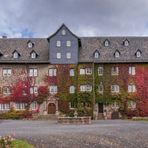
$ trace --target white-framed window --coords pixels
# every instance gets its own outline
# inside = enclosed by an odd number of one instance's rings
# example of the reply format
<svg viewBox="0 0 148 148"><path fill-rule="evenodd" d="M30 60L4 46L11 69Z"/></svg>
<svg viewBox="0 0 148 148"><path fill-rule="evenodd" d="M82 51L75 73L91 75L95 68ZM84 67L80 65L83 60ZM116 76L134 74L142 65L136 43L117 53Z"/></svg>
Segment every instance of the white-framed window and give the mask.
<svg viewBox="0 0 148 148"><path fill-rule="evenodd" d="M127 40L124 41L124 46L129 46L129 41Z"/></svg>
<svg viewBox="0 0 148 148"><path fill-rule="evenodd" d="M111 107L115 109L119 108L119 105L116 101L112 103Z"/></svg>
<svg viewBox="0 0 148 148"><path fill-rule="evenodd" d="M37 108L37 102L32 102L30 106L31 110L36 110Z"/></svg>
<svg viewBox="0 0 148 148"><path fill-rule="evenodd" d="M3 71L3 76L11 76L12 73L12 69L10 68L4 68Z"/></svg>
<svg viewBox="0 0 148 148"><path fill-rule="evenodd" d="M66 58L69 59L71 59L71 52L67 52L66 54Z"/></svg>
<svg viewBox="0 0 148 148"><path fill-rule="evenodd" d="M5 104L0 104L0 109L1 111L10 110L10 104L8 103L3 103Z"/></svg>
<svg viewBox="0 0 148 148"><path fill-rule="evenodd" d="M104 46L107 47L109 46L109 41L107 40L104 41Z"/></svg>
<svg viewBox="0 0 148 148"><path fill-rule="evenodd" d="M61 53L57 53L56 56L57 59L61 59Z"/></svg>
<svg viewBox="0 0 148 148"><path fill-rule="evenodd" d="M55 68L49 68L48 75L51 76L57 76L57 69Z"/></svg>
<svg viewBox="0 0 148 148"><path fill-rule="evenodd" d="M13 54L13 58L15 59L19 58L19 53L15 51Z"/></svg>
<svg viewBox="0 0 148 148"><path fill-rule="evenodd" d="M114 58L119 58L120 56L120 52L118 51L116 51L114 55L116 57Z"/></svg>
<svg viewBox="0 0 148 148"><path fill-rule="evenodd" d="M61 41L56 41L56 45L57 47L61 47Z"/></svg>
<svg viewBox="0 0 148 148"><path fill-rule="evenodd" d="M31 58L33 59L37 58L37 54L34 52L31 53Z"/></svg>
<svg viewBox="0 0 148 148"><path fill-rule="evenodd" d="M31 87L30 88L30 94L37 94L38 93L38 89L37 86L33 86Z"/></svg>
<svg viewBox="0 0 148 148"><path fill-rule="evenodd" d="M75 103L76 102L73 101L69 102L69 107L70 109L74 109L75 107Z"/></svg>
<svg viewBox="0 0 148 148"><path fill-rule="evenodd" d="M10 95L11 94L11 90L10 87L6 86L4 86L3 89L3 95Z"/></svg>
<svg viewBox="0 0 148 148"><path fill-rule="evenodd" d="M120 90L119 85L111 85L111 92L114 93L119 93Z"/></svg>
<svg viewBox="0 0 148 148"><path fill-rule="evenodd" d="M94 58L97 58L95 59L99 58L99 53L97 52L94 53Z"/></svg>
<svg viewBox="0 0 148 148"><path fill-rule="evenodd" d="M28 42L28 48L32 48L34 44L32 42Z"/></svg>
<svg viewBox="0 0 148 148"><path fill-rule="evenodd" d="M80 91L83 92L91 92L92 90L92 86L90 85L80 85Z"/></svg>
<svg viewBox="0 0 148 148"><path fill-rule="evenodd" d="M136 52L136 56L137 58L141 57L141 52L139 51Z"/></svg>
<svg viewBox="0 0 148 148"><path fill-rule="evenodd" d="M130 108L135 109L136 107L136 102L132 100L129 100L128 103L128 108Z"/></svg>
<svg viewBox="0 0 148 148"><path fill-rule="evenodd" d="M53 85L54 86L49 86L49 93L52 94L56 94L58 90L57 86Z"/></svg>
<svg viewBox="0 0 148 148"><path fill-rule="evenodd" d="M29 71L29 76L32 77L36 77L38 75L38 71L37 68L30 68Z"/></svg>
<svg viewBox="0 0 148 148"><path fill-rule="evenodd" d="M67 47L71 47L71 41L66 41L66 45Z"/></svg>
<svg viewBox="0 0 148 148"><path fill-rule="evenodd" d="M98 92L101 94L103 94L104 88L103 83L102 85L102 81L98 87Z"/></svg>
<svg viewBox="0 0 148 148"><path fill-rule="evenodd" d="M66 35L66 30L64 28L61 33L63 34L61 35Z"/></svg>
<svg viewBox="0 0 148 148"><path fill-rule="evenodd" d="M101 66L99 67L98 68L98 74L99 76L103 76L103 67Z"/></svg>
<svg viewBox="0 0 148 148"><path fill-rule="evenodd" d="M129 84L128 87L128 91L129 93L136 92L136 86L133 84Z"/></svg>
<svg viewBox="0 0 148 148"><path fill-rule="evenodd" d="M70 69L70 76L74 76L75 74L75 73L74 69Z"/></svg>
<svg viewBox="0 0 148 148"><path fill-rule="evenodd" d="M16 110L25 110L26 103L17 103L15 104Z"/></svg>
<svg viewBox="0 0 148 148"><path fill-rule="evenodd" d="M70 86L69 89L69 93L73 94L74 92L75 94L75 86Z"/></svg>
<svg viewBox="0 0 148 148"><path fill-rule="evenodd" d="M88 75L91 75L92 73L92 68L80 68L80 75L86 75L84 74Z"/></svg>
<svg viewBox="0 0 148 148"><path fill-rule="evenodd" d="M118 75L119 73L119 67L112 67L111 70L111 75Z"/></svg>
<svg viewBox="0 0 148 148"><path fill-rule="evenodd" d="M131 75L135 75L136 73L135 68L136 67L133 66L129 67L129 74Z"/></svg>

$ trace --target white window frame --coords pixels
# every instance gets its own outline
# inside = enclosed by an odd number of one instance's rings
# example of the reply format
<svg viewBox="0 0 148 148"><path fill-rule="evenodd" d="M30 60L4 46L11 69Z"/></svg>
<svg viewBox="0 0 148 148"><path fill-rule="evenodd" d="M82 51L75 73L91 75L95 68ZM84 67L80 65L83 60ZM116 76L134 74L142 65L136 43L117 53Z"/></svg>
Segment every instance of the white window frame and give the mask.
<svg viewBox="0 0 148 148"><path fill-rule="evenodd" d="M71 41L67 40L69 41L66 41L66 45L67 47L71 47Z"/></svg>
<svg viewBox="0 0 148 148"><path fill-rule="evenodd" d="M55 68L49 68L48 72L48 76L57 76L57 69Z"/></svg>
<svg viewBox="0 0 148 148"><path fill-rule="evenodd" d="M115 54L115 58L119 58L120 56L120 55L119 51L116 51Z"/></svg>
<svg viewBox="0 0 148 148"><path fill-rule="evenodd" d="M75 86L71 85L69 88L69 92L70 94L74 94L75 92Z"/></svg>
<svg viewBox="0 0 148 148"><path fill-rule="evenodd" d="M136 52L136 56L137 58L141 57L141 52L139 51Z"/></svg>
<svg viewBox="0 0 148 148"><path fill-rule="evenodd" d="M32 48L33 47L33 43L31 42L28 43L28 48Z"/></svg>
<svg viewBox="0 0 148 148"><path fill-rule="evenodd" d="M120 88L119 85L111 85L111 92L114 93L119 93L120 92Z"/></svg>
<svg viewBox="0 0 148 148"><path fill-rule="evenodd" d="M37 77L38 75L38 69L36 68L29 68L29 76L32 77Z"/></svg>
<svg viewBox="0 0 148 148"><path fill-rule="evenodd" d="M136 86L133 84L129 84L128 87L128 91L129 93L133 93L136 92Z"/></svg>
<svg viewBox="0 0 148 148"><path fill-rule="evenodd" d="M115 66L111 68L111 75L119 75L119 67Z"/></svg>
<svg viewBox="0 0 148 148"><path fill-rule="evenodd" d="M75 70L74 69L70 69L70 73L69 71L70 76L75 76Z"/></svg>
<svg viewBox="0 0 148 148"><path fill-rule="evenodd" d="M53 86L49 86L49 93L52 94L57 94L58 90L57 86L55 85L51 85Z"/></svg>
<svg viewBox="0 0 148 148"><path fill-rule="evenodd" d="M15 109L18 110L25 110L26 103L15 103Z"/></svg>
<svg viewBox="0 0 148 148"><path fill-rule="evenodd" d="M129 46L129 41L127 40L124 41L124 46L127 46L125 47Z"/></svg>
<svg viewBox="0 0 148 148"><path fill-rule="evenodd" d="M66 30L64 28L61 32L62 35L66 35Z"/></svg>
<svg viewBox="0 0 148 148"><path fill-rule="evenodd" d="M57 47L61 47L61 41L57 40L59 41L56 41L56 45Z"/></svg>
<svg viewBox="0 0 148 148"><path fill-rule="evenodd" d="M36 53L34 52L31 53L31 58L34 59L37 57Z"/></svg>
<svg viewBox="0 0 148 148"><path fill-rule="evenodd" d="M109 41L107 40L104 41L104 46L107 47L109 46Z"/></svg>
<svg viewBox="0 0 148 148"><path fill-rule="evenodd" d="M0 104L0 110L2 111L4 111L7 110L5 111L10 110L10 105L11 104L7 103L2 104L4 103Z"/></svg>
<svg viewBox="0 0 148 148"><path fill-rule="evenodd" d="M16 50L13 54L13 58L16 59L20 58L19 57L18 51L17 53Z"/></svg>
<svg viewBox="0 0 148 148"><path fill-rule="evenodd" d="M90 85L80 85L80 91L83 92L91 92L92 90L92 86Z"/></svg>
<svg viewBox="0 0 148 148"><path fill-rule="evenodd" d="M61 53L59 51L57 54L56 52L56 57L57 59L61 59Z"/></svg>
<svg viewBox="0 0 148 148"><path fill-rule="evenodd" d="M94 58L98 59L96 58L99 58L99 53L97 52L95 52L94 57Z"/></svg>
<svg viewBox="0 0 148 148"><path fill-rule="evenodd" d="M91 75L92 73L92 68L85 68L85 74L87 75Z"/></svg>
<svg viewBox="0 0 148 148"><path fill-rule="evenodd" d="M104 70L103 66L99 66L98 69L98 76L103 76L103 72Z"/></svg>
<svg viewBox="0 0 148 148"><path fill-rule="evenodd" d="M85 75L85 68L80 68L80 75Z"/></svg>
<svg viewBox="0 0 148 148"><path fill-rule="evenodd" d="M6 76L11 76L12 72L12 69L10 68L3 68L3 74L4 78Z"/></svg>
<svg viewBox="0 0 148 148"><path fill-rule="evenodd" d="M134 66L130 66L129 69L129 75L135 75L136 73L136 68Z"/></svg>
<svg viewBox="0 0 148 148"><path fill-rule="evenodd" d="M6 86L4 86L3 89L3 95L10 95L11 94L11 90L10 87Z"/></svg>
<svg viewBox="0 0 148 148"><path fill-rule="evenodd" d="M130 100L128 102L128 108L135 109L136 107L136 101Z"/></svg>
<svg viewBox="0 0 148 148"><path fill-rule="evenodd" d="M66 54L66 58L69 59L71 59L71 52L67 52Z"/></svg>
<svg viewBox="0 0 148 148"><path fill-rule="evenodd" d="M38 87L36 86L31 86L30 89L30 94L38 94Z"/></svg>
<svg viewBox="0 0 148 148"><path fill-rule="evenodd" d="M36 110L38 106L37 103L38 102L32 102L30 106L31 110Z"/></svg>

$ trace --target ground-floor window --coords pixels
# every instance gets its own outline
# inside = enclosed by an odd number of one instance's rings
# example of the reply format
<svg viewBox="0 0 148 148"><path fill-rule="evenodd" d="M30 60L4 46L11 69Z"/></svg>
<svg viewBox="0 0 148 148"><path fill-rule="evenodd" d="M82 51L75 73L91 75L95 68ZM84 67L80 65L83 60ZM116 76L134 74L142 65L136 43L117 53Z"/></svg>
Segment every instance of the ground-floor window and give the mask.
<svg viewBox="0 0 148 148"><path fill-rule="evenodd" d="M16 103L15 106L16 106L16 110L25 110L26 103Z"/></svg>
<svg viewBox="0 0 148 148"><path fill-rule="evenodd" d="M33 110L36 110L37 108L37 102L32 102L30 107L32 111Z"/></svg>
<svg viewBox="0 0 148 148"><path fill-rule="evenodd" d="M7 104L0 104L0 110L10 110L10 104L9 103Z"/></svg>

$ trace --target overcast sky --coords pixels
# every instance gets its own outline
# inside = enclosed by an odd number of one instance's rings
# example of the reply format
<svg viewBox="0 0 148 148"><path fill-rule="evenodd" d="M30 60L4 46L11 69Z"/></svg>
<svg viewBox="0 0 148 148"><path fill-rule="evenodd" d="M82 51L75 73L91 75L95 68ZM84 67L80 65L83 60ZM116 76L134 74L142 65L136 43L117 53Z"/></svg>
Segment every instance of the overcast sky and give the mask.
<svg viewBox="0 0 148 148"><path fill-rule="evenodd" d="M53 33L64 23L69 27L72 32L79 36L140 36L148 36L148 0L0 0L0 36L5 35L9 37L48 37Z"/></svg>

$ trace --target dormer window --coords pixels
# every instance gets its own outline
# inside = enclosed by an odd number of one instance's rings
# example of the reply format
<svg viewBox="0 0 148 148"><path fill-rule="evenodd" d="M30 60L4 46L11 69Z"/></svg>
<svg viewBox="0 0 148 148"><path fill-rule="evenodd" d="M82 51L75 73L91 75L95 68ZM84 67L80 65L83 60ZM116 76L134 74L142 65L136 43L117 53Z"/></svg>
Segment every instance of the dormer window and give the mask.
<svg viewBox="0 0 148 148"><path fill-rule="evenodd" d="M114 54L115 58L119 58L120 57L120 53L117 49L116 52Z"/></svg>
<svg viewBox="0 0 148 148"><path fill-rule="evenodd" d="M62 35L66 35L66 30L64 28L62 31Z"/></svg>
<svg viewBox="0 0 148 148"><path fill-rule="evenodd" d="M139 49L135 54L137 58L141 57L141 51Z"/></svg>
<svg viewBox="0 0 148 148"><path fill-rule="evenodd" d="M104 41L104 46L107 47L109 46L109 41L107 40Z"/></svg>
<svg viewBox="0 0 148 148"><path fill-rule="evenodd" d="M33 48L34 44L34 42L33 44L30 40L27 44L28 46L28 48Z"/></svg>
<svg viewBox="0 0 148 148"><path fill-rule="evenodd" d="M16 51L13 52L13 57L14 59L18 59L20 56L20 54Z"/></svg>
<svg viewBox="0 0 148 148"><path fill-rule="evenodd" d="M32 59L36 59L38 55L38 54L34 51L31 52L31 57Z"/></svg>
<svg viewBox="0 0 148 148"><path fill-rule="evenodd" d="M93 55L95 59L96 57L96 59L99 58L100 53L97 51L95 51Z"/></svg>
<svg viewBox="0 0 148 148"><path fill-rule="evenodd" d="M124 46L129 46L129 41L126 39L123 43Z"/></svg>

